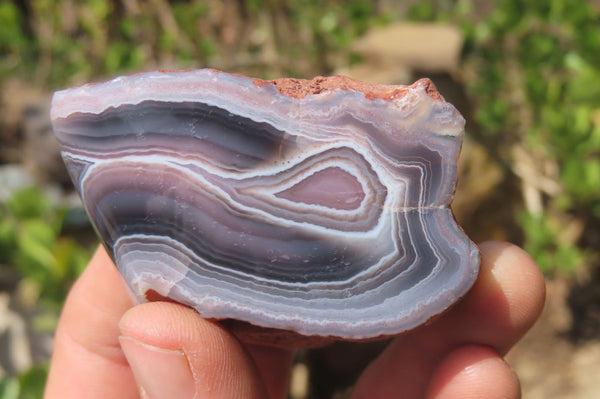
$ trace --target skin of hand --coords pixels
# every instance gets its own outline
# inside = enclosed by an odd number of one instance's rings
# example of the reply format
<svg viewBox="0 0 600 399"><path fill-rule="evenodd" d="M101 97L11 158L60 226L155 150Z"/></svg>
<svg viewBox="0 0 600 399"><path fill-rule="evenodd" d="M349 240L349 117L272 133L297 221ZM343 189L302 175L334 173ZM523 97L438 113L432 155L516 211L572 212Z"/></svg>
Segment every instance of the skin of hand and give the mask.
<svg viewBox="0 0 600 399"><path fill-rule="evenodd" d="M73 287L65 304L56 334L54 351L45 393L45 399L152 398L282 399L286 397L293 354L292 350L244 345L217 323L206 320L187 307L169 302L154 302L134 306L115 267L102 247L95 254L86 270ZM513 245L501 242L487 242L480 245L482 258L481 270L475 285L460 303L428 324L395 338L382 354L370 364L356 383L351 399L432 398L520 398L519 380L502 357L533 324L541 312L545 297L544 279L535 263L527 253Z"/></svg>

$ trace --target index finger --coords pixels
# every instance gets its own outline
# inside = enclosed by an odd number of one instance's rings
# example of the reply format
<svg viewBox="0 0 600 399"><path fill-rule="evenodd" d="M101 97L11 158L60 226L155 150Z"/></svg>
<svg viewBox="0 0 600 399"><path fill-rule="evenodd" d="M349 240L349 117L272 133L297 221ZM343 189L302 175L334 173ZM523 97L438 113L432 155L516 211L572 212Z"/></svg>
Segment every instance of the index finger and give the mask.
<svg viewBox="0 0 600 399"><path fill-rule="evenodd" d="M44 398L85 398L89 399L102 398L139 398L138 390L132 373L118 341L119 333L118 323L125 312L132 307L133 303L116 268L103 248L98 248L86 269L71 290L64 306L55 337L54 349Z"/></svg>

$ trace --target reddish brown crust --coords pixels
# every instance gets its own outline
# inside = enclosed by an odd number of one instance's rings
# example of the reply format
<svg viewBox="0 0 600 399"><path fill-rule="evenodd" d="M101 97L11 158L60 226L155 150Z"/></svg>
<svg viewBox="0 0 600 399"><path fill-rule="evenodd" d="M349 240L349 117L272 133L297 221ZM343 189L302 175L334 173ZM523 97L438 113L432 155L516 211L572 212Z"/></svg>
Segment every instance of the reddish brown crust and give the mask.
<svg viewBox="0 0 600 399"><path fill-rule="evenodd" d="M393 335L383 335L362 339L350 339L333 336L306 336L293 331L256 326L243 321L232 319L225 319L223 320L214 320L221 324L241 341L245 343L264 346L270 346L288 349L291 348L316 348L328 345L336 341L357 342L368 342L379 341L389 339L399 335L405 334L413 330L405 331L399 334ZM416 328L429 324L447 311L445 311L440 314L434 316Z"/></svg>
<svg viewBox="0 0 600 399"><path fill-rule="evenodd" d="M382 85L359 81L345 76L337 75L336 76L326 77L319 76L311 80L288 78L284 78L267 81L259 79L254 79L253 83L258 86L262 87L267 84L273 84L279 91L283 95L295 98L303 98L309 95L314 95L330 91L339 90L350 90L362 92L366 98L372 100L377 99L392 100L400 98L405 96L409 90L421 85L423 86L428 96L437 101L442 101L444 100L431 80L425 78L417 81L412 86L390 85Z"/></svg>
<svg viewBox="0 0 600 399"><path fill-rule="evenodd" d="M309 348L322 347L332 343L337 339L334 337L310 336L302 335L292 331L279 329L256 326L243 321L232 319L226 319L222 320L216 320L241 341L245 343L266 346L270 346L284 348Z"/></svg>
<svg viewBox="0 0 600 399"><path fill-rule="evenodd" d="M357 342L371 342L389 339L407 332L395 335L384 335L362 339L350 339L333 336L306 336L293 331L256 326L249 323L233 319L226 319L224 320L214 320L222 325L233 334L241 341L248 344L283 348L288 349L315 348L326 346L336 341ZM427 324L431 321L429 321L423 324Z"/></svg>
<svg viewBox="0 0 600 399"><path fill-rule="evenodd" d="M154 290L150 289L146 291L144 295L146 300L150 302L157 302L155 301L166 302L177 303L177 302L171 299L160 294Z"/></svg>
<svg viewBox="0 0 600 399"><path fill-rule="evenodd" d="M422 78L413 84L413 86L422 83L428 96L437 101L444 101L443 97L442 97L437 88L431 80L426 78Z"/></svg>

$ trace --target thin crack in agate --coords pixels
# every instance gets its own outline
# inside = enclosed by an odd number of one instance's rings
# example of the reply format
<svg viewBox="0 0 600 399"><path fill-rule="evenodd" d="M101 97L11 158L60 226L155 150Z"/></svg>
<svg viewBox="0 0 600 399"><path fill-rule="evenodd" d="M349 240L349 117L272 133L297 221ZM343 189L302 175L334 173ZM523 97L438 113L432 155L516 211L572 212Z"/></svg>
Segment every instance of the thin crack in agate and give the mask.
<svg viewBox="0 0 600 399"><path fill-rule="evenodd" d="M293 331L300 334L360 339L396 334L413 328L439 314L465 294L475 280L479 265L478 249L455 223L449 206L454 193L464 121L454 107L443 100L426 79L409 86L371 86L340 77L312 81L285 80L265 82L212 70L175 72L153 72L57 92L52 105L53 125L67 166L92 221L133 293L142 302L150 291L195 308L203 317L240 320L259 326ZM297 82L299 92L286 92L284 85Z"/></svg>

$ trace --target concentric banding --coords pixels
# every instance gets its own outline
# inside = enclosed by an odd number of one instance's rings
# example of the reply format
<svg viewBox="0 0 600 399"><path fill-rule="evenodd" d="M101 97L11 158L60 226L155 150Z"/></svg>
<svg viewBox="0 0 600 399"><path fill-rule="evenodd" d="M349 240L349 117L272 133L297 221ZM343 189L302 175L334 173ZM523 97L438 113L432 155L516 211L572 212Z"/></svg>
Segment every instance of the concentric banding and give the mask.
<svg viewBox="0 0 600 399"><path fill-rule="evenodd" d="M142 301L148 289L197 309L204 317L237 319L261 326L292 330L302 334L358 339L394 334L411 329L446 309L469 289L477 275L479 260L477 248L455 223L449 205L455 189L457 160L463 133L463 119L451 105L428 95L423 81L412 86L399 99L367 98L366 93L352 90L327 90L298 99L280 93L273 83L256 84L252 79L210 70L179 72L157 72L116 79L103 84L90 85L55 93L52 111L53 125L67 165L93 223L113 255L118 268L136 296Z"/></svg>

